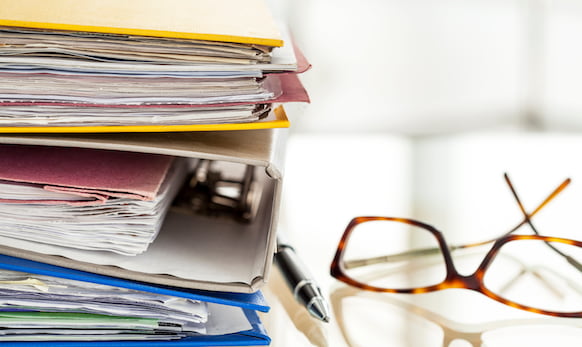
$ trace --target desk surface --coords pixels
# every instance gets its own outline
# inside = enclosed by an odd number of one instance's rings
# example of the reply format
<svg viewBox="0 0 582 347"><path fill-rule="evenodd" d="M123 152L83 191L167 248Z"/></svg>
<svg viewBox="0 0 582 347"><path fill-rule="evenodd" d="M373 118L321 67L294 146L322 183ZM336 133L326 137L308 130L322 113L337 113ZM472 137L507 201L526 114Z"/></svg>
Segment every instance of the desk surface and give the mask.
<svg viewBox="0 0 582 347"><path fill-rule="evenodd" d="M335 305L330 324L320 323L304 313L289 293L277 269L273 271L265 293L273 308L263 319L276 347L326 346L443 346L454 340L450 346L497 346L512 345L545 346L550 345L577 346L582 336L582 319L555 319L514 309L491 300L480 294L464 290L454 290L418 295L375 294L358 291L341 284L329 275L329 266L341 234L350 219L358 215L383 215L418 218L447 231L446 237L457 237L461 240L476 240L476 218L480 225L499 233L520 217L507 192L501 174L507 170L514 175L525 200L535 204L567 175L582 182L582 166L572 162L567 153L582 149L582 139L575 136L554 136L529 134L479 134L472 136L455 136L438 139L429 139L418 145L405 138L387 136L311 135L291 136L288 151L281 216L282 227L332 303L344 302L346 311L338 311L341 306ZM573 185L560 201L552 202L552 213L539 217L539 225L543 225L547 216L549 225L556 227L558 221L576 224L571 211L582 208L582 189ZM417 170L431 166L430 177L420 178ZM541 148L536 156L524 157L526 147L529 154ZM562 159L556 158L556 151L566 154ZM418 194L418 188L424 189L423 194ZM571 215L561 215L564 209Z"/></svg>

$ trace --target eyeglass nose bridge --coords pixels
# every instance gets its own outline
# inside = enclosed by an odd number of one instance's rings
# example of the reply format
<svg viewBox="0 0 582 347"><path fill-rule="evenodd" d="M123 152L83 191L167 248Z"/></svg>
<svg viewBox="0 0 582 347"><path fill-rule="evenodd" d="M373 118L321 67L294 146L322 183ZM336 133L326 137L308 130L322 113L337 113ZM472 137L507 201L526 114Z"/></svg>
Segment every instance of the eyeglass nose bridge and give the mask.
<svg viewBox="0 0 582 347"><path fill-rule="evenodd" d="M430 288L426 288L430 291L435 291L447 289L467 289L487 295L487 290L483 284L483 277L488 266L494 257L495 254L493 246L487 253L477 268L473 273L466 275L462 274L458 271L452 256L454 249L448 246L442 233L437 228L432 228L433 230L428 229L437 240L446 269L446 275L444 280L439 284Z"/></svg>
<svg viewBox="0 0 582 347"><path fill-rule="evenodd" d="M446 268L446 276L442 283L434 287L434 290L455 289L467 289L482 293L484 294L486 290L483 285L483 278L486 267L494 254L488 252L477 268L472 274L464 275L459 272L456 267L452 255L453 248L449 247L442 232L431 226L425 227L436 239Z"/></svg>
<svg viewBox="0 0 582 347"><path fill-rule="evenodd" d="M499 249L505 244L521 237L516 235L506 235L496 240L487 252L473 273L465 275L460 273L456 267L452 255L457 248L447 246L446 240L441 232L435 229L432 233L438 241L444 260L446 268L446 277L442 283L437 286L436 290L453 289L466 289L481 293L496 300L497 295L491 295L491 293L484 284L484 277L487 270L498 254ZM477 243L469 246L480 246L486 243Z"/></svg>
<svg viewBox="0 0 582 347"><path fill-rule="evenodd" d="M474 273L467 275L463 275L459 273L454 269L447 274L447 278L445 280L442 284L437 290L452 289L466 289L471 290L485 294L487 291L483 285L483 279L484 269L478 268Z"/></svg>

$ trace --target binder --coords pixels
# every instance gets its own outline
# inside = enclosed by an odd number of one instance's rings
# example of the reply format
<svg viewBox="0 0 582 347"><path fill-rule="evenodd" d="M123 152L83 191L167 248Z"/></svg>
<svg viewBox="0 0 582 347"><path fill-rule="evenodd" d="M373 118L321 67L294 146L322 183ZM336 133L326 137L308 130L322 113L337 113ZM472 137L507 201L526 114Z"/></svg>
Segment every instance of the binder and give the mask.
<svg viewBox="0 0 582 347"><path fill-rule="evenodd" d="M2 342L2 346L137 346L158 346L162 345L179 346L212 346L235 345L268 345L270 340L256 312L269 312L269 307L261 292L248 294L221 292L212 292L197 290L187 290L125 280L51 265L4 255L0 255L0 269L9 270L62 278L131 289L159 294L169 295L203 301L214 304L231 306L240 308L243 312L251 327L251 329L222 335L202 335L186 337L179 340L165 341L101 341L97 342L89 341L64 341Z"/></svg>
<svg viewBox="0 0 582 347"><path fill-rule="evenodd" d="M189 123L172 125L160 123L156 124L130 125L93 125L71 126L56 125L46 126L14 126L0 125L0 133L108 133L131 132L174 132L197 131L215 131L248 130L279 128L290 128L290 122L282 104L292 102L310 102L307 92L295 72L267 77L278 93L277 97L266 102L265 105L270 104L271 109L266 116L254 121L230 122ZM0 107L21 104L28 106L40 107L48 105L60 105L52 102L41 103L37 102L22 103L8 102L0 102ZM301 58L302 69L308 69L310 66L305 59ZM97 106L89 104L80 104L80 109L84 106ZM173 105L178 109L184 105ZM147 107L132 106L139 108L147 109ZM96 105L102 107L112 107L105 105ZM231 104L224 104L220 106L228 106ZM121 109L128 106L120 106ZM70 106L75 104L64 104Z"/></svg>
<svg viewBox="0 0 582 347"><path fill-rule="evenodd" d="M244 1L232 0L167 0L162 3L156 0L52 0L49 5L43 0L1 0L0 5L0 25L46 29L96 32L108 34L138 35L231 42L273 46L283 46L283 41L278 28L264 0L248 0Z"/></svg>
<svg viewBox="0 0 582 347"><path fill-rule="evenodd" d="M2 61L3 78L10 82L21 77L34 82L23 86L21 92L6 91L1 104L3 121L0 129L1 133L33 133L158 132L240 130L289 127L289 121L282 111L267 112L272 105L287 102L309 102L307 94L296 75L310 68L303 56L292 43L286 30L280 30L273 19L265 0L238 1L234 0L170 0L164 3L154 0L115 1L111 0L52 0L49 6L38 0L0 0L0 26L5 32L7 43ZM186 96L170 93L165 97L153 98L150 89L135 89L125 97L112 97L108 86L125 77L159 82L159 89L172 90L163 79L183 78L194 86L199 78L217 78L204 94L190 93ZM112 52L124 53L124 47L146 47L136 53L145 54L148 46L150 40L166 50L180 43L205 46L191 51L179 50L166 56L174 56L176 61L159 58L150 60L131 55L111 56ZM106 48L101 47L75 51L75 40L101 42ZM232 87L230 77L239 77L248 84L232 95L222 93ZM51 79L60 76L62 80L52 81L53 93L45 94L44 84L51 86ZM179 60L177 56L189 56L201 56L200 61ZM130 80L119 89L130 90L132 85L144 85ZM106 42L125 43L122 47L108 48ZM208 52L216 45L231 52L220 50ZM245 63L244 57L262 57ZM51 47L44 47L44 41L53 42ZM44 48L27 48L28 44ZM96 89L89 78L95 78ZM94 56L91 51L103 53ZM25 49L17 53L10 50ZM178 40L161 40L174 37ZM156 52L151 42L152 53ZM232 52L241 50L254 52ZM98 89L105 92L94 93Z"/></svg>
<svg viewBox="0 0 582 347"><path fill-rule="evenodd" d="M4 255L97 274L157 285L193 289L242 293L253 293L266 283L272 262L276 244L275 228L277 224L281 187L283 157L286 134L286 129L267 129L261 130L166 133L46 134L0 134L0 144L62 146L130 151L161 154L189 158L193 161L205 159L234 164L244 164L254 168L257 182L262 188L261 200L255 218L248 224L222 220L211 216L183 214L169 214L157 238L146 252L131 258L146 262L152 260L154 256L162 256L167 265L175 265L175 274L149 273L121 263L127 259L107 255L105 264L99 264L86 258L76 258L61 250L31 250L38 246L23 240L9 240L0 237L0 254ZM170 260L170 256L181 257L180 251L188 257L182 265Z"/></svg>

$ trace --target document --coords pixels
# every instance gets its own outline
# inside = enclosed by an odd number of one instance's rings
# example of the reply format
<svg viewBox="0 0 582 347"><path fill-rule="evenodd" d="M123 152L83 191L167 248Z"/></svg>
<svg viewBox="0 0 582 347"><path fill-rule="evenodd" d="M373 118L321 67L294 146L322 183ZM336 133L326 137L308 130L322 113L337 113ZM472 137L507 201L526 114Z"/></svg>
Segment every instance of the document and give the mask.
<svg viewBox="0 0 582 347"><path fill-rule="evenodd" d="M138 63L176 64L183 63L224 63L241 64L268 63L271 59L271 47L224 42L180 39L172 39L160 37L102 34L78 31L63 31L0 27L0 40L4 43L0 55L8 56L67 57L73 59L84 59L98 61L113 62L128 61Z"/></svg>
<svg viewBox="0 0 582 347"><path fill-rule="evenodd" d="M11 74L5 73L0 75L0 80L7 84L0 86L0 100L12 102L17 101L40 101L85 103L105 105L176 104L216 104L238 102L268 101L275 97L274 92L264 88L261 83L252 78L220 79L196 79L186 78L180 79L162 78L150 79L130 78L126 77L122 78L87 76L80 78L63 75Z"/></svg>
<svg viewBox="0 0 582 347"><path fill-rule="evenodd" d="M127 255L135 255L144 252L156 237L166 214L184 179L187 168L185 162L169 156L78 148L33 146L0 145L0 235L8 238L25 240L36 243L57 245L68 248L111 252Z"/></svg>
<svg viewBox="0 0 582 347"><path fill-rule="evenodd" d="M0 323L3 328L0 332L0 341L3 345L12 346L11 342L23 342L32 346L41 341L77 341L82 345L90 346L95 341L102 341L104 346L117 346L120 341L139 341L147 345L166 340L174 340L185 346L212 345L265 345L270 341L263 328L256 311L268 312L269 308L261 293L243 294L189 290L126 280L7 256L0 255Z"/></svg>
<svg viewBox="0 0 582 347"><path fill-rule="evenodd" d="M80 75L79 74L107 75L120 74L146 77L166 74L177 77L217 77L236 78L242 75L258 77L271 72L299 72L300 67L290 35L286 29L280 29L287 44L279 47L272 47L250 44L155 37L109 34L80 31L67 31L6 27L0 26L0 39L3 44L0 48L0 66L5 71L36 73L40 68L57 73ZM0 10L0 23L2 14Z"/></svg>
<svg viewBox="0 0 582 347"><path fill-rule="evenodd" d="M36 103L25 105L10 105L0 106L0 127L43 127L52 126L75 127L140 126L165 126L219 124L232 123L245 123L257 121L266 117L270 110L270 105L238 105L226 107L167 107L145 108L116 108L66 105L40 105Z"/></svg>
<svg viewBox="0 0 582 347"><path fill-rule="evenodd" d="M154 318L170 326L179 326L183 330L201 333L206 333L202 325L208 320L206 305L199 301L149 293L144 293L133 290L59 278L2 270L0 274L0 306L3 311L10 310L19 311L86 313L124 317ZM10 327L22 327L17 324ZM33 320L30 324L36 324Z"/></svg>
<svg viewBox="0 0 582 347"><path fill-rule="evenodd" d="M258 276L265 255L263 230L258 230L252 225L247 225L231 220L196 215L189 213L169 211L162 227L156 238L143 253L129 256L118 251L114 254L108 251L67 247L57 244L35 242L30 239L0 236L0 245L29 250L43 254L57 255L91 264L110 266L141 274L140 280L154 280L153 275L171 275L184 280L203 280L223 283L248 281ZM268 202L263 202L259 209L268 209ZM263 217L259 216L258 225L263 225Z"/></svg>
<svg viewBox="0 0 582 347"><path fill-rule="evenodd" d="M273 69L271 64L240 65L206 64L138 64L131 62L93 62L77 59L73 61L59 57L3 56L0 50L0 84L9 87L0 87L0 126L3 132L22 132L57 131L66 132L165 131L223 130L224 126L232 124L232 129L287 127L289 121L280 122L281 118L269 118L272 104L286 102L308 102L309 98L299 79L293 74L274 74L264 75L264 68ZM297 65L292 47L280 48L287 56L274 55L274 63L285 69L294 69Z"/></svg>
<svg viewBox="0 0 582 347"><path fill-rule="evenodd" d="M50 9L34 0L27 0L28 5L10 0L0 0L0 126L2 132L133 132L249 129L256 122L256 128L286 127L289 122L267 121L272 105L281 102L304 101L307 97L301 96L296 100L281 97L289 94L283 88L296 88L282 83L275 74L301 72L301 63L287 31L274 21L262 0L241 3L232 0L198 1L171 0L172 5L159 6L158 2L147 0L124 2L85 0L73 6L67 0L52 2ZM132 16L120 16L120 11L128 11ZM234 124L228 129L221 125ZM297 79L293 84L302 84Z"/></svg>
<svg viewBox="0 0 582 347"><path fill-rule="evenodd" d="M223 305L206 301L142 291L100 284L9 270L0 270L0 324L3 328L0 332L0 342L13 341L42 341L145 340L171 340L200 335L217 335L230 334L253 328L242 312L241 307Z"/></svg>

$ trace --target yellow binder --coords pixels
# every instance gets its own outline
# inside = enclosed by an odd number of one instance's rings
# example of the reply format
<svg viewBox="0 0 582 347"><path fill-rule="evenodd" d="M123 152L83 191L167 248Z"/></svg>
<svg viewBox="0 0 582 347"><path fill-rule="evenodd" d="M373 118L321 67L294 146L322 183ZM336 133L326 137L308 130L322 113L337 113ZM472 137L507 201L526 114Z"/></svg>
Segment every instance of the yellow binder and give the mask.
<svg viewBox="0 0 582 347"><path fill-rule="evenodd" d="M137 35L219 41L276 46L283 46L283 40L265 0L91 0L0 0L0 25L44 29L83 31L117 34Z"/></svg>

